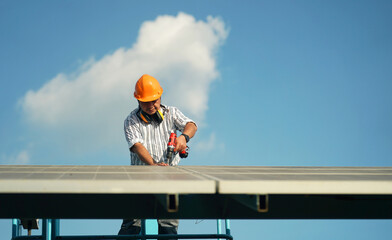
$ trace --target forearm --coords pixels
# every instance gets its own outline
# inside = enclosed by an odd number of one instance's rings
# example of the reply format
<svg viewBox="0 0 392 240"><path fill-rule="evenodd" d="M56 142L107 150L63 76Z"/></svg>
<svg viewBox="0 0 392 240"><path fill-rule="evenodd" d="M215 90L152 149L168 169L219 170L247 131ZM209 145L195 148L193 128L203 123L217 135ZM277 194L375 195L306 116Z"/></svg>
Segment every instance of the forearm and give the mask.
<svg viewBox="0 0 392 240"><path fill-rule="evenodd" d="M155 161L153 159L148 151L143 145L144 144L139 143L135 143L130 149L131 151L135 153L139 156L140 160L149 165L156 165Z"/></svg>
<svg viewBox="0 0 392 240"><path fill-rule="evenodd" d="M197 130L197 126L192 122L188 122L185 127L182 133L188 135L190 139L191 138L195 135L195 134Z"/></svg>

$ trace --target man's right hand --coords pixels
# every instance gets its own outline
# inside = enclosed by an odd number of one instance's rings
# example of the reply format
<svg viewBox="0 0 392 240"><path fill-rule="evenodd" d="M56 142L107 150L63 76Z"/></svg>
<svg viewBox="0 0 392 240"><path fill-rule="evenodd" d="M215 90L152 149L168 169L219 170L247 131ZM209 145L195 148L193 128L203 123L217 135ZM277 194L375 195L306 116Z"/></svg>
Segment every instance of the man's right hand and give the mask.
<svg viewBox="0 0 392 240"><path fill-rule="evenodd" d="M158 163L152 164L155 166L170 166L166 163L160 162L162 163Z"/></svg>
<svg viewBox="0 0 392 240"><path fill-rule="evenodd" d="M148 165L159 166L168 166L168 164L164 163L156 163L151 156L145 147L140 143L135 143L131 148L130 150L138 155L140 159Z"/></svg>

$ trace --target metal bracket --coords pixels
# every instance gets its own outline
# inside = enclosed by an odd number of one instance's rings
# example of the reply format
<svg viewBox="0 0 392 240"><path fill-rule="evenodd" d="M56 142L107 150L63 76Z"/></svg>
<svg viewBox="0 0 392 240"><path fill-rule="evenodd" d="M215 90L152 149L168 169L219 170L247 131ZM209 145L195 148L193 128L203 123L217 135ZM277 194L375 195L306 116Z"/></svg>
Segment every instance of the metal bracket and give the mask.
<svg viewBox="0 0 392 240"><path fill-rule="evenodd" d="M161 205L165 208L167 212L178 212L179 204L179 195L177 194L167 194L165 195L156 195L157 200L159 201Z"/></svg>

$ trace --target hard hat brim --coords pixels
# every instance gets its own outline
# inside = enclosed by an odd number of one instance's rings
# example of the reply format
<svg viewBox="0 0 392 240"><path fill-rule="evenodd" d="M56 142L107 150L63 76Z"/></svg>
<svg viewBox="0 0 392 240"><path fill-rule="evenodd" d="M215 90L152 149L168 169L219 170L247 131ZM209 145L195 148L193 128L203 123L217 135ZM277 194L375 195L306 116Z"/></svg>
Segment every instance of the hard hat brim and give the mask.
<svg viewBox="0 0 392 240"><path fill-rule="evenodd" d="M145 98L137 96L135 92L134 94L134 97L138 100L142 102L149 102L154 101L160 98L162 94L163 93L157 94L159 95L144 97Z"/></svg>

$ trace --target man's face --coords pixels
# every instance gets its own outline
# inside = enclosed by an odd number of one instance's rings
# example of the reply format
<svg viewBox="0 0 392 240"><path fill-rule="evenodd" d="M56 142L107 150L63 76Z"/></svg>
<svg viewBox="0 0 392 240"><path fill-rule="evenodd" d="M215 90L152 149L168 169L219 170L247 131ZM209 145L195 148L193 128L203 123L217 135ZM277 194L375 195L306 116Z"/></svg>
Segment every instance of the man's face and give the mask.
<svg viewBox="0 0 392 240"><path fill-rule="evenodd" d="M158 99L153 101L147 102L143 102L139 101L139 105L143 111L150 115L152 115L158 111L159 109L160 111L161 98Z"/></svg>

